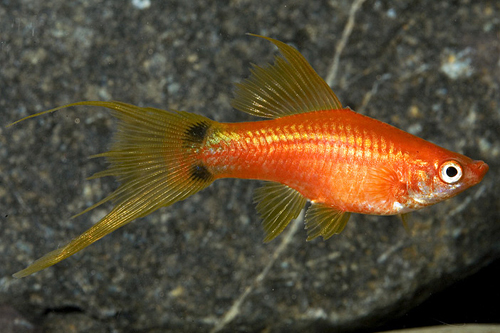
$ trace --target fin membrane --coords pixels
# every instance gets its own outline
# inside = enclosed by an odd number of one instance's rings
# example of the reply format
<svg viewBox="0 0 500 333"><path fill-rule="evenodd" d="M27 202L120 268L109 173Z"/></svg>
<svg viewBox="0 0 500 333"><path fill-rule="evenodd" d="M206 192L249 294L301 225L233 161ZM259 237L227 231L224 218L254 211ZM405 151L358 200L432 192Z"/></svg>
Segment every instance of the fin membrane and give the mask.
<svg viewBox="0 0 500 333"><path fill-rule="evenodd" d="M407 213L404 213L399 215L403 224L405 230L407 234L411 236L411 232L408 223L410 221L411 217L411 212Z"/></svg>
<svg viewBox="0 0 500 333"><path fill-rule="evenodd" d="M406 183L402 181L402 177L395 168L389 165L385 165L376 168L372 168L367 171L366 182L368 190L367 191L373 199L381 204L386 203L391 208L394 200L399 201L401 197L407 195L407 188Z"/></svg>
<svg viewBox="0 0 500 333"><path fill-rule="evenodd" d="M256 189L254 195L254 200L257 204L256 208L258 212L263 220L263 225L266 236L263 242L268 242L275 238L284 230L291 220L297 218L306 203L306 198L302 196L299 192L285 185L268 181L264 186Z"/></svg>
<svg viewBox="0 0 500 333"><path fill-rule="evenodd" d="M319 203L312 203L306 213L305 222L308 236L307 241L312 240L320 235L325 240L343 231L350 217L350 212L343 212L329 206Z"/></svg>
<svg viewBox="0 0 500 333"><path fill-rule="evenodd" d="M24 118L25 119L57 110L68 106L85 105L106 107L112 110L112 115L119 119L118 127L111 150L92 157L106 157L110 165L108 169L98 173L90 178L116 176L121 184L112 194L85 210L80 215L110 200L115 204L114 208L96 224L65 246L49 253L37 260L27 268L16 273L14 277L21 278L53 265L83 249L111 232L136 219L147 215L161 207L170 205L187 197L207 187L215 178L196 156L196 152L202 144L208 129L214 122L202 116L185 112L173 112L152 108L143 108L119 102L91 102L74 103Z"/></svg>
<svg viewBox="0 0 500 333"><path fill-rule="evenodd" d="M254 36L266 39L277 46L282 56L276 56L274 64L261 67L254 65L251 71L251 76L242 83L236 85L235 97L232 101L232 106L239 110L259 117L276 118L296 114L322 110L342 109L342 105L334 93L324 80L317 74L304 57L294 48L275 39L250 34Z"/></svg>

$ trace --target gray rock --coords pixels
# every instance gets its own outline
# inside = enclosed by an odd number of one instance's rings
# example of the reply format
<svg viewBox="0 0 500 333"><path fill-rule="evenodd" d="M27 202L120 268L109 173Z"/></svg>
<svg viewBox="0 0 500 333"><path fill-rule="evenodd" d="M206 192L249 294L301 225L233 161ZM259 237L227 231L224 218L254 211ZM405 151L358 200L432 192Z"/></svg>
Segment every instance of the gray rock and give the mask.
<svg viewBox="0 0 500 333"><path fill-rule="evenodd" d="M37 332L36 327L31 323L17 311L13 308L8 306L2 305L0 308L0 330L4 333L33 333Z"/></svg>
<svg viewBox="0 0 500 333"><path fill-rule="evenodd" d="M79 2L50 0L42 2L4 1L0 4L0 230L0 302L18 310L28 320L50 328L74 322L75 332L91 329L110 331L314 332L323 329L353 330L376 325L404 313L433 294L500 257L499 191L500 112L500 1L365 1L355 13L349 32L351 1L314 2L310 1L93 1ZM481 184L460 196L414 214L409 236L395 217L354 216L342 234L327 241L305 242L306 234L300 221L289 226L282 236L267 244L262 243L263 233L251 199L257 181L221 180L197 195L128 225L64 262L28 278L16 280L9 276L40 256L69 241L98 220L110 207L106 206L71 221L69 217L102 198L118 185L112 178L88 181L84 178L105 167L104 161L86 158L107 149L115 125L106 110L85 107L73 108L5 128L6 124L32 113L79 100L118 100L134 104L196 112L220 121L247 121L256 119L230 108L233 84L248 76L250 63L265 64L277 51L267 42L244 35L250 32L274 37L298 47L322 77L327 77L343 104L455 151L486 161L491 169ZM342 49L343 30L347 37Z"/></svg>
<svg viewBox="0 0 500 333"><path fill-rule="evenodd" d="M461 325L439 326L420 328L400 330L395 330L389 332L393 333L498 333L500 330L500 325L477 325L471 324L469 325Z"/></svg>

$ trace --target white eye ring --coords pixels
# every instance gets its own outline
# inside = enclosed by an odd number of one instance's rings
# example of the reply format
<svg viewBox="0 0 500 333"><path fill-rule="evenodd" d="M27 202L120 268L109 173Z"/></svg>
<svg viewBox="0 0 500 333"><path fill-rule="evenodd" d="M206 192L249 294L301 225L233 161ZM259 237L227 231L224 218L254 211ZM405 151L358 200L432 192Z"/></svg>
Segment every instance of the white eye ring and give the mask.
<svg viewBox="0 0 500 333"><path fill-rule="evenodd" d="M439 173L441 180L448 184L452 184L455 183L461 179L463 174L462 168L460 164L458 162L450 160L443 163L440 168L440 173Z"/></svg>

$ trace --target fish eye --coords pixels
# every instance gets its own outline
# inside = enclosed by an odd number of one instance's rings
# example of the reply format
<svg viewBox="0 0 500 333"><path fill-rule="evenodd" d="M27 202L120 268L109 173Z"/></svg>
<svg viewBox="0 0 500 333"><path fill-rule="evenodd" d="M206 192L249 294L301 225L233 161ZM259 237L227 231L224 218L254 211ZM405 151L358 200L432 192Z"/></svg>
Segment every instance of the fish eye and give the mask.
<svg viewBox="0 0 500 333"><path fill-rule="evenodd" d="M461 165L458 162L454 161L446 161L441 165L440 170L440 176L441 180L448 184L452 184L455 183L461 179L462 175L463 174Z"/></svg>

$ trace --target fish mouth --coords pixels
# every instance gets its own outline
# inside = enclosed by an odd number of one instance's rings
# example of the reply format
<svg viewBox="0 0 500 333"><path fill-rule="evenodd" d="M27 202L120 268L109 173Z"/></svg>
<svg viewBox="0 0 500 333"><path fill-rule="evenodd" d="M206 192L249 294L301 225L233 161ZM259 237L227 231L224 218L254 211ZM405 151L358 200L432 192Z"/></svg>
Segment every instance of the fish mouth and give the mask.
<svg viewBox="0 0 500 333"><path fill-rule="evenodd" d="M484 161L480 160L475 160L470 166L470 168L472 172L475 176L477 182L480 182L483 178L489 169L489 167Z"/></svg>

